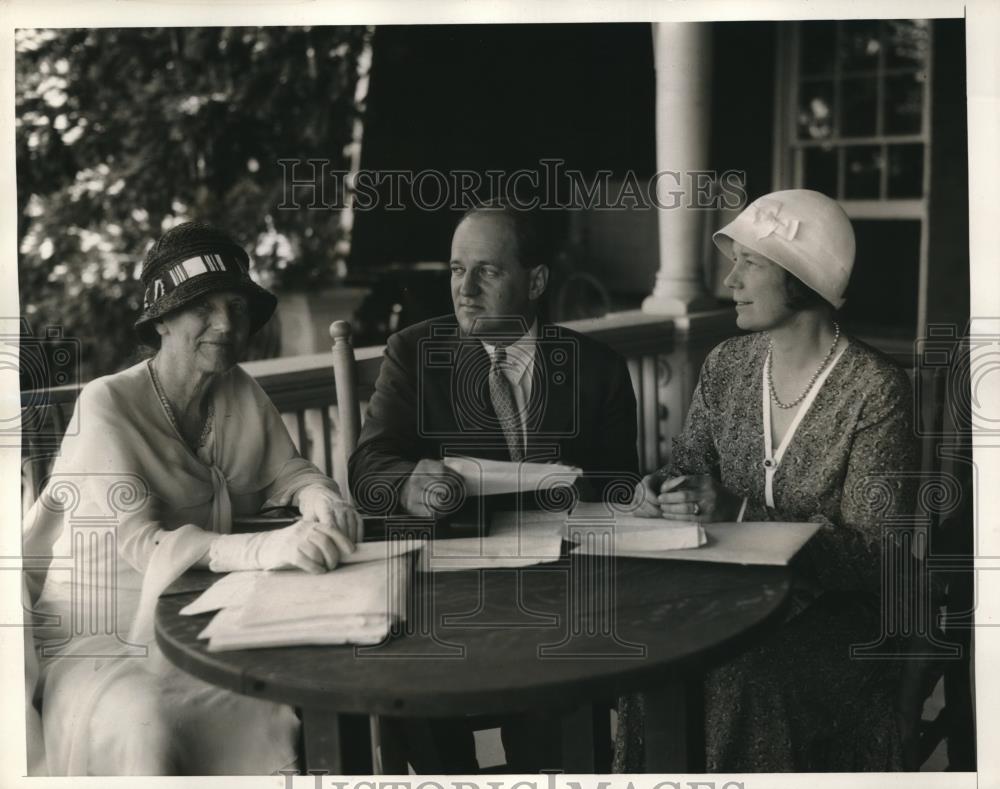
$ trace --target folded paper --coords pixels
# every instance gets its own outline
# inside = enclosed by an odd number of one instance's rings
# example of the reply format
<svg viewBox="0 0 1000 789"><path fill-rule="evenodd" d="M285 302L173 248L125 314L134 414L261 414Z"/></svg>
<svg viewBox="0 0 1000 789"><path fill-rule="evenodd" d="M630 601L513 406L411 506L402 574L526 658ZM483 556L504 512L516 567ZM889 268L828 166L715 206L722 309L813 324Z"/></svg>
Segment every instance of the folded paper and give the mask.
<svg viewBox="0 0 1000 789"><path fill-rule="evenodd" d="M571 486L582 473L581 469L565 465L544 463L499 461L467 457L448 457L442 462L462 477L467 495L482 496L539 491Z"/></svg>

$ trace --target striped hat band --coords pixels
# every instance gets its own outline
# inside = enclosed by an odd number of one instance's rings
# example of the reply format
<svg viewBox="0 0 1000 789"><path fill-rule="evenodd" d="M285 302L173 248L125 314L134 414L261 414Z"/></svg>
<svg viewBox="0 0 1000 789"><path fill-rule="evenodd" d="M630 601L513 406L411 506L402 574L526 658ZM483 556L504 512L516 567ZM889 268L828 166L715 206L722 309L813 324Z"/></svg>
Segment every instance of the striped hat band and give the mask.
<svg viewBox="0 0 1000 789"><path fill-rule="evenodd" d="M148 309L151 305L186 281L207 274L225 272L236 273L243 276L248 276L238 257L228 254L206 254L186 259L161 273L149 283L144 294L143 309Z"/></svg>

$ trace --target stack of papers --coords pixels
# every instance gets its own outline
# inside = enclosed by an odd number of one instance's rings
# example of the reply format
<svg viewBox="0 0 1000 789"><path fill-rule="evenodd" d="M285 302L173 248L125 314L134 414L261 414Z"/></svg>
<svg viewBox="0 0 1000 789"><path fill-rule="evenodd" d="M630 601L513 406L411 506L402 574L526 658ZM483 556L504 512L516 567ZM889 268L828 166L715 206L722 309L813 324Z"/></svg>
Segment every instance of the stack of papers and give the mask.
<svg viewBox="0 0 1000 789"><path fill-rule="evenodd" d="M599 503L579 503L569 512L524 511L495 513L491 522L490 535L510 537L515 534L522 539L540 539L545 535L556 535L578 545L574 552L589 554L625 554L632 555L697 548L705 544L707 539L704 529L696 522L674 522L661 519L640 517L619 511Z"/></svg>
<svg viewBox="0 0 1000 789"><path fill-rule="evenodd" d="M574 552L594 555L613 554L619 555L648 554L698 548L708 542L705 532L700 524L692 522L677 522L633 516L619 516L611 523L567 524L569 542L579 543Z"/></svg>
<svg viewBox="0 0 1000 789"><path fill-rule="evenodd" d="M579 503L566 520L566 535L568 540L579 544L574 552L595 555L613 554L618 555L642 555L689 549L697 549L707 542L705 531L699 523L636 516L627 510L622 511L600 503Z"/></svg>
<svg viewBox="0 0 1000 789"><path fill-rule="evenodd" d="M180 612L187 615L219 611L198 637L208 639L209 652L277 646L335 644L376 644L387 638L394 624L405 619L405 605L409 579L409 562L404 554L423 543L399 543L363 543L334 570L323 574L312 574L296 570L234 572L222 578Z"/></svg>
<svg viewBox="0 0 1000 789"><path fill-rule="evenodd" d="M704 524L638 517L603 504L580 503L569 514L537 511L495 513L491 523L491 537L501 537L510 542L517 538L529 544L555 534L578 544L572 552L592 555L612 555L626 557L730 563L748 565L787 565L820 528L819 524L807 522L724 522Z"/></svg>
<svg viewBox="0 0 1000 789"><path fill-rule="evenodd" d="M482 496L539 491L571 486L582 473L580 468L557 464L530 462L498 461L467 457L448 457L442 462L463 477L467 495Z"/></svg>
<svg viewBox="0 0 1000 789"><path fill-rule="evenodd" d="M522 567L559 560L562 538L558 530L540 534L519 534L515 532L481 537L436 540L428 547L429 557L427 561L430 571L439 572L486 568Z"/></svg>
<svg viewBox="0 0 1000 789"><path fill-rule="evenodd" d="M519 511L500 511L491 513L489 531L490 535L498 535L518 534L532 536L538 536L552 534L565 535L568 512L556 512L541 510L524 509Z"/></svg>
<svg viewBox="0 0 1000 789"><path fill-rule="evenodd" d="M574 552L593 554L611 553L610 547L613 530L614 555L626 557L698 561L752 565L787 565L795 555L818 530L819 524L806 522L722 522L705 524L638 517L601 504L578 504L568 518L564 516L569 541L581 542ZM608 536L602 536L601 528L608 532Z"/></svg>

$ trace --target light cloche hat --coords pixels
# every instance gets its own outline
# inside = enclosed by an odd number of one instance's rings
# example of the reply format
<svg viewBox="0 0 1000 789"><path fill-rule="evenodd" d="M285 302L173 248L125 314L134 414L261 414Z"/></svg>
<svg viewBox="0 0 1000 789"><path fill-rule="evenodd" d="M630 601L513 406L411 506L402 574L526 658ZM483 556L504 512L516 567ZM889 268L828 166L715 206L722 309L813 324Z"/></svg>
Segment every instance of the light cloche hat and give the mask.
<svg viewBox="0 0 1000 789"><path fill-rule="evenodd" d="M845 303L844 295L853 266L856 246L854 232L847 214L836 201L819 192L802 189L775 192L762 196L747 207L731 222L713 234L714 244L731 260L734 241L779 265L838 309Z"/></svg>

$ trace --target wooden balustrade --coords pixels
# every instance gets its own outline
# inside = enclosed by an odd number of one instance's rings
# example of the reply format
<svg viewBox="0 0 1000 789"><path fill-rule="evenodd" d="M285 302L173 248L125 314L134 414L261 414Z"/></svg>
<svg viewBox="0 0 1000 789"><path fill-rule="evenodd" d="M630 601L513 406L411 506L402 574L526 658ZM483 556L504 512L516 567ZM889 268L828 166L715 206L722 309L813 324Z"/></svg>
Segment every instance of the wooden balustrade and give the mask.
<svg viewBox="0 0 1000 789"><path fill-rule="evenodd" d="M603 318L571 322L565 325L607 344L627 359L636 394L639 425L638 448L641 468L644 472L657 468L669 459L668 437L680 430L703 358L714 345L736 331L731 309L674 319L634 312L615 313ZM267 393L279 410L299 451L332 477L341 476L337 467L339 427L340 423L331 354L323 353L249 362L243 365ZM36 496L59 445L80 389L78 385L21 393L24 410L23 455L24 504L28 504ZM357 386L363 410L374 389L384 347L355 348Z"/></svg>

